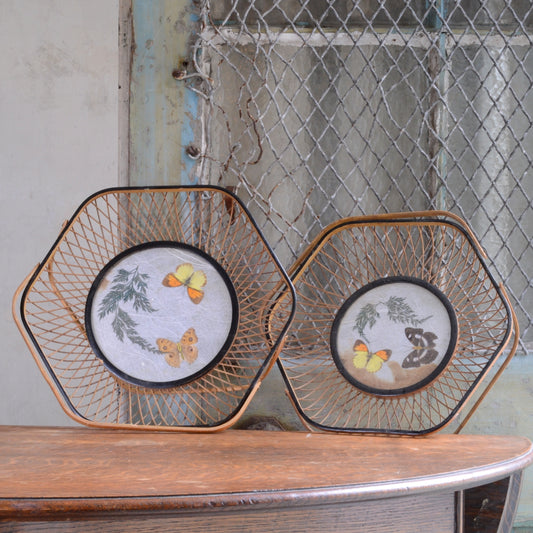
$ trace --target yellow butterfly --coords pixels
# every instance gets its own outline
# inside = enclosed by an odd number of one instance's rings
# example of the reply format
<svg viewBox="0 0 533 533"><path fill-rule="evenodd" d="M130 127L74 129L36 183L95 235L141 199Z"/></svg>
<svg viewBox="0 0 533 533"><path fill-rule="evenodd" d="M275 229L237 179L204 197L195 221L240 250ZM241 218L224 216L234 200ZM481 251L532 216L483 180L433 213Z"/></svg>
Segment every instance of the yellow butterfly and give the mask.
<svg viewBox="0 0 533 533"><path fill-rule="evenodd" d="M195 271L191 263L185 263L178 266L175 272L167 274L163 280L163 286L172 287L186 286L188 295L192 302L199 305L204 295L203 287L206 285L207 277L203 271Z"/></svg>
<svg viewBox="0 0 533 533"><path fill-rule="evenodd" d="M158 348L161 352L165 353L165 360L170 366L179 367L184 359L189 365L196 360L198 356L198 349L196 345L198 339L194 328L189 328L184 334L178 343L162 338L158 338L156 341Z"/></svg>
<svg viewBox="0 0 533 533"><path fill-rule="evenodd" d="M369 372L374 373L380 370L384 362L390 358L391 350L380 350L374 353L370 352L366 344L361 340L356 340L353 349L355 355L353 359L353 364L355 368L361 369L365 369Z"/></svg>

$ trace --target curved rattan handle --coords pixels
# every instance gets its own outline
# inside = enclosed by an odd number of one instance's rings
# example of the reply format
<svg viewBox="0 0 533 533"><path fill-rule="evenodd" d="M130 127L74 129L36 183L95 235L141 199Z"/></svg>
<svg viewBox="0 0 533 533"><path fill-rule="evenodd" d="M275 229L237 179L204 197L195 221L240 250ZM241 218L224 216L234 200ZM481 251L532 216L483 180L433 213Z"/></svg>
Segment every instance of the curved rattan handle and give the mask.
<svg viewBox="0 0 533 533"><path fill-rule="evenodd" d="M21 318L19 312L19 307L20 297L22 293L26 287L29 281L33 276L41 264L37 264L26 278L22 282L18 287L15 292L12 299L12 315L16 325L25 342L35 358L34 352L34 348L32 343L22 323Z"/></svg>
<svg viewBox="0 0 533 533"><path fill-rule="evenodd" d="M519 326L516 314L513 308L510 304L508 294L502 284L500 284L500 289L509 307L512 325L511 326L511 334L509 338L513 335L513 342L507 356L489 383L485 388L454 432L454 433L458 433L463 429L486 396L507 366L514 355L517 349L519 342ZM508 342L501 348L504 350L508 344Z"/></svg>
<svg viewBox="0 0 533 533"><path fill-rule="evenodd" d="M56 398L67 415L76 421L82 423L86 423L85 419L74 412L66 402L64 398L57 389L49 373L43 367L42 359L36 350L34 344L22 322L19 312L20 308L19 306L21 295L34 275L37 270L41 265L37 264L26 278L22 282L16 290L12 299L12 315L16 325L31 354L38 366L46 381L51 388Z"/></svg>

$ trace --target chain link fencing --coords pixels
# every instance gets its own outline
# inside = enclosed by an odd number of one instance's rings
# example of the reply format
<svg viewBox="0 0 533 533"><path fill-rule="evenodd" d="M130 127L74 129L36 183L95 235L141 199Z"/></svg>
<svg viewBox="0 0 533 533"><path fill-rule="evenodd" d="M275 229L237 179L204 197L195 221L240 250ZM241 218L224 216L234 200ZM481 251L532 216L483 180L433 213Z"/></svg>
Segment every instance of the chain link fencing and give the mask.
<svg viewBox="0 0 533 533"><path fill-rule="evenodd" d="M202 101L197 144L189 152L198 159L195 171L201 182L231 187L245 202L285 267L290 265L322 228L341 217L410 210L447 209L467 219L487 253L489 265L510 292L521 327L520 353L533 352L533 170L533 5L527 0L218 0L198 0L199 24L191 64L186 64L181 77Z"/></svg>

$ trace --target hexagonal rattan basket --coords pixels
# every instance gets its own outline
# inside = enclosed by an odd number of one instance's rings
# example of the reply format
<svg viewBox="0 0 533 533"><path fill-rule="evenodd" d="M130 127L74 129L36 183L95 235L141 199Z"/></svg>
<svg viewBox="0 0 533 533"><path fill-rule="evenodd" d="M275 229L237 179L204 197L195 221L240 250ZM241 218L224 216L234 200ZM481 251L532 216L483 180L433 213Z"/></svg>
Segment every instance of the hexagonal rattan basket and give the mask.
<svg viewBox="0 0 533 533"><path fill-rule="evenodd" d="M14 297L21 300L19 327L38 365L67 414L88 426L209 431L226 428L237 420L275 360L294 312L294 296L291 283L245 208L235 196L220 187L184 187L128 188L103 190L86 200L71 218L44 259ZM282 295L283 301L273 314L272 308Z"/></svg>
<svg viewBox="0 0 533 533"><path fill-rule="evenodd" d="M497 284L486 266L483 252L469 228L460 218L445 212L422 212L359 217L341 220L329 226L315 239L290 272L297 295L297 310L290 334L278 361L294 405L309 428L333 431L417 435L432 432L451 422L471 398L473 406L465 415L464 424L516 350L518 331L514 314L503 288ZM498 369L494 364L505 353L505 359ZM493 366L497 374L487 380Z"/></svg>

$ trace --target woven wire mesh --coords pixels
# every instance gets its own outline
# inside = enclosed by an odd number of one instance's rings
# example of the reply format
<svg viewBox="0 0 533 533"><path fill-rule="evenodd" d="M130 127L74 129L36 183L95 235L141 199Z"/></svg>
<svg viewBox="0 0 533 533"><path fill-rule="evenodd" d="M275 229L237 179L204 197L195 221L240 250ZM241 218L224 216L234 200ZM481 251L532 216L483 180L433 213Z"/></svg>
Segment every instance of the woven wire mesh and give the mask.
<svg viewBox="0 0 533 533"><path fill-rule="evenodd" d="M184 79L203 103L200 155L196 171L201 181L233 187L249 207L278 256L288 267L323 227L341 217L373 213L444 208L460 215L472 226L499 277L508 288L519 318L522 353L533 348L533 247L530 239L533 226L533 180L532 176L533 118L533 6L527 0L420 0L412 2L385 0L206 0L200 1L200 26L192 64Z"/></svg>
<svg viewBox="0 0 533 533"><path fill-rule="evenodd" d="M22 316L35 359L52 386L67 413L79 421L96 425L116 425L190 429L215 427L227 424L241 412L257 381L265 372L274 357L274 351L290 320L293 297L286 294L287 303L272 313L271 308L279 293L288 290L287 280L247 213L233 197L216 188L189 188L129 189L104 191L89 199L72 219L30 281L22 298ZM231 346L217 365L190 382L171 388L152 388L133 384L110 372L92 348L85 329L87 295L96 277L108 263L120 253L133 247L155 241L185 243L203 251L219 263L231 279L239 304L239 321ZM164 358L163 352L150 357ZM268 322L268 336L264 327Z"/></svg>

